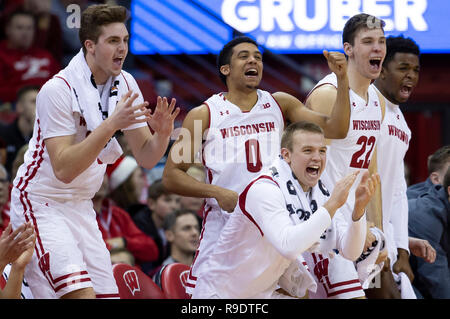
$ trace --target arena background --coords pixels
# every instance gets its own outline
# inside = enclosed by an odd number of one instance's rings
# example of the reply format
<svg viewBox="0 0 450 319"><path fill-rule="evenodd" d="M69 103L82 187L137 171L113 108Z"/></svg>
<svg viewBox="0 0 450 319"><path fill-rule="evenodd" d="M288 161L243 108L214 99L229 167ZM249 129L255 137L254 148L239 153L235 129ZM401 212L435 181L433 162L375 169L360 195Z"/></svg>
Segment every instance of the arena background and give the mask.
<svg viewBox="0 0 450 319"><path fill-rule="evenodd" d="M123 69L132 73L138 81L145 98L153 105L157 95L176 97L183 111L176 121L178 127L187 111L200 104L214 93L226 90L219 78L215 63L217 54L221 47L235 35L246 34L256 39L264 52L264 74L261 88L272 92L285 91L303 100L308 92L317 81L329 72L324 57L320 54L323 49L342 50L341 32L346 20L353 15L360 12L370 13L386 21L386 35L403 35L414 39L422 49L420 81L409 102L401 107L412 133L412 138L405 161L410 171L410 184L424 180L427 176L426 158L440 147L450 143L450 62L450 1L446 0L135 0L122 1L40 0L50 4L52 14L57 15L65 35L62 68L79 49L75 48L77 37L76 19L77 7L83 9L89 4L106 2L120 4L129 8L131 18L128 23L130 34L130 51ZM0 0L2 19L6 17L9 9L24 0ZM65 39L71 34L71 44Z"/></svg>

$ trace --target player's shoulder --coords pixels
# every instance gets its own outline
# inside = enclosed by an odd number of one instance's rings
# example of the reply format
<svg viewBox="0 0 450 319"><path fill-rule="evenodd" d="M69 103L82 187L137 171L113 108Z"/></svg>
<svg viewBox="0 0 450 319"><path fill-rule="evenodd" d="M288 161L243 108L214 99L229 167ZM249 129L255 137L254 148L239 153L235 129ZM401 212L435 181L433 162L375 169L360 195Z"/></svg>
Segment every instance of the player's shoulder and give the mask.
<svg viewBox="0 0 450 319"><path fill-rule="evenodd" d="M200 105L191 109L187 114L183 122L183 126L185 127L189 127L194 128L196 120L197 121L201 121L202 125L202 130L205 130L210 124L210 113L209 109L207 105L203 103L203 104Z"/></svg>
<svg viewBox="0 0 450 319"><path fill-rule="evenodd" d="M69 83L68 83L66 79L60 76L55 76L50 79L40 88L37 99L47 98L48 99L71 99L71 87Z"/></svg>

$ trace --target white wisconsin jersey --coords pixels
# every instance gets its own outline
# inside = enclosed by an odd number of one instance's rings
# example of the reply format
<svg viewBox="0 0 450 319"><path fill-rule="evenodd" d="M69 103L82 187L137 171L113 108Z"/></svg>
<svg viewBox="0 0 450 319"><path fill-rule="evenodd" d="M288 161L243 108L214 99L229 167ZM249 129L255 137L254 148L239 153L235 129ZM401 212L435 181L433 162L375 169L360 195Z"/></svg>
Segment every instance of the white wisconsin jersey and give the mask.
<svg viewBox="0 0 450 319"><path fill-rule="evenodd" d="M386 107L385 116L381 128L381 134L378 142L377 157L378 171L380 175L382 194L383 227L388 237L388 242L392 240L391 230L395 233L395 242L402 248L408 250L408 232L407 225L408 211L406 191L407 186L404 174L404 158L409 146L411 138L411 132L401 111L399 106L392 103L386 99ZM399 224L394 227L389 224L394 220L395 222L398 218Z"/></svg>
<svg viewBox="0 0 450 319"><path fill-rule="evenodd" d="M326 185L330 189L336 182L356 169L368 169L372 152L375 147L380 134L382 119L381 103L377 94L373 86L369 86L368 93L368 103L352 90L349 90L350 98L350 119L348 132L346 138L342 139L332 139L328 147L327 162L325 170L332 182L332 185ZM319 82L313 90L318 87L328 83L337 87L337 79L335 74L331 73Z"/></svg>
<svg viewBox="0 0 450 319"><path fill-rule="evenodd" d="M248 112L244 112L237 106L227 100L223 93L213 95L204 104L208 105L210 116L210 124L203 147L203 163L207 170L207 183L223 187L240 193L247 184L274 160L280 151L280 141L284 126L284 118L280 107L270 93L262 90L257 90L258 99L254 107ZM209 198L205 201L209 207L218 208L217 200Z"/></svg>
<svg viewBox="0 0 450 319"><path fill-rule="evenodd" d="M368 169L372 153L379 138L382 120L382 110L378 95L373 86L369 86L368 91L368 103L352 90L349 90L350 100L350 116L349 127L347 135L344 139L331 139L328 147L327 162L322 178L327 188L332 191L336 182L343 178L355 170L363 170ZM363 174L359 174L350 191L346 205L342 207L341 211L346 213L346 218L350 222L351 214L354 204L354 192ZM325 84L330 84L337 87L337 78L335 74L331 73L317 83L313 90Z"/></svg>
<svg viewBox="0 0 450 319"><path fill-rule="evenodd" d="M202 154L203 164L207 170L206 182L215 185L241 193L246 185L272 163L280 151L280 141L282 132L284 128L284 118L280 107L270 93L257 89L258 100L250 112L242 112L240 108L228 101L222 93L214 95L204 103L209 108L210 118L209 128L203 146ZM222 210L215 199L208 197L204 208L202 229L199 246L195 255L186 284L186 291L192 294L198 276L209 269L204 267L230 214Z"/></svg>
<svg viewBox="0 0 450 319"><path fill-rule="evenodd" d="M29 147L24 156L24 162L20 167L13 183L21 192L26 192L34 195L66 200L74 200L91 199L101 186L106 168L106 164L102 164L99 160L94 161L89 167L71 182L66 184L56 178L50 160L47 148L45 144L45 139L63 136L74 136L74 143L79 143L85 139L90 132L88 132L85 119L78 113L73 111L70 85L61 78L54 77L45 83L38 93L36 100L36 119L34 125L33 135L29 143ZM130 89L140 94L133 104L143 103L142 95L136 82L130 74L122 71L127 80ZM133 125L128 128L135 128L142 125Z"/></svg>

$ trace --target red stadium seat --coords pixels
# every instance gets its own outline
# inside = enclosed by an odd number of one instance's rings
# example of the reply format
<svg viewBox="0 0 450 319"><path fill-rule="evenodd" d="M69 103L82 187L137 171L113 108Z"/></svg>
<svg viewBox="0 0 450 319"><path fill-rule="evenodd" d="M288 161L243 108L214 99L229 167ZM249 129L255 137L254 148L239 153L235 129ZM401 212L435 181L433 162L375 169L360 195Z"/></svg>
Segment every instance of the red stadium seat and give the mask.
<svg viewBox="0 0 450 319"><path fill-rule="evenodd" d="M186 265L179 263L173 263L165 266L161 271L161 287L164 294L167 299L189 299L189 295L185 291L185 284L189 271L190 267Z"/></svg>
<svg viewBox="0 0 450 319"><path fill-rule="evenodd" d="M0 274L0 289L4 290L2 289L4 289L6 285L6 281L4 277L3 278L3 274Z"/></svg>
<svg viewBox="0 0 450 319"><path fill-rule="evenodd" d="M166 299L160 288L153 282L153 280L138 268L126 264L121 263L113 265L113 274L116 281L121 299Z"/></svg>

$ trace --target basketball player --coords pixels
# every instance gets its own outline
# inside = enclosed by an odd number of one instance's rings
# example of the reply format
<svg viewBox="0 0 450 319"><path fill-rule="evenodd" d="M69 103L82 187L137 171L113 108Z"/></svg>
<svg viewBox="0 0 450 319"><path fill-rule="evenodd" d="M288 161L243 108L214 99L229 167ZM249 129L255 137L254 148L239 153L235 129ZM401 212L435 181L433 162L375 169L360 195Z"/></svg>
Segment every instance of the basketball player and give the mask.
<svg viewBox="0 0 450 319"><path fill-rule="evenodd" d="M192 298L273 298L280 278L290 265L306 250L316 243L329 225L337 209L346 202L349 190L356 178L358 172L354 172L338 182L331 196L323 186L319 179L325 167L327 150L322 129L316 124L301 121L289 125L282 136L281 145L281 158L277 158L266 171L249 183L239 197L238 206L225 225L205 267L209 270L200 274ZM376 175L370 178L367 171L356 192L354 218L360 219L378 181ZM308 283L308 270L296 282ZM310 285L293 289L305 291Z"/></svg>
<svg viewBox="0 0 450 319"><path fill-rule="evenodd" d="M397 37L388 37L386 41L387 51L380 76L373 84L386 99L386 109L377 148L377 157L378 169L381 179L383 222L383 229L386 236L390 262L393 272L397 274L404 272L408 277L399 277L410 282L401 284L410 286L414 276L409 263L408 218L408 202L406 192L407 186L404 174L404 157L408 149L411 138L411 132L398 105L408 100L418 82L420 65L419 60L420 51L418 46L411 38ZM389 288L382 285L383 290ZM395 297L401 297L397 293ZM391 271L390 266L387 271Z"/></svg>
<svg viewBox="0 0 450 319"><path fill-rule="evenodd" d="M35 298L118 298L118 290L112 273L110 257L97 225L96 216L91 199L101 186L107 163L113 163L123 152L113 134L118 130L123 130L134 156L140 165L150 168L157 163L166 150L173 127L173 122L179 110L174 110L174 99L169 105L166 99L159 98L153 115L147 109L138 86L132 75L121 69L128 50L128 34L125 24L127 12L123 6L95 5L87 8L82 15L79 33L82 49L71 61L68 66L43 86L37 97L36 121L24 164L19 168L12 191L11 210L11 222L15 228L25 221L32 221L37 238L35 252L25 274ZM147 123L155 130L155 135L150 134Z"/></svg>
<svg viewBox="0 0 450 319"><path fill-rule="evenodd" d="M344 138L348 128L349 103L348 92L348 83L346 75L346 61L343 54L335 52L324 52L331 70L337 73L341 87L337 94L335 111L330 117L308 110L298 99L284 92L270 93L257 89L262 77L263 67L262 55L255 41L247 37L238 37L226 44L220 53L218 59L219 75L229 91L213 95L201 105L191 110L184 120L182 133L171 149L163 174L163 184L172 192L185 196L206 198L200 242L187 283L187 290L190 294L195 286L196 278L200 272L228 216L227 212L232 212L236 206L238 195L249 181L263 170L279 153L280 148L279 143L285 122L295 122L303 119L316 123L323 127L326 136L334 138ZM194 164L194 157L200 149L204 140L201 158L206 169L207 183L197 181L185 172Z"/></svg>
<svg viewBox="0 0 450 319"><path fill-rule="evenodd" d="M371 82L379 76L386 53L385 37L383 28L384 22L370 15L362 13L354 16L347 21L343 30L343 41L344 51L348 58L348 64L347 73L349 82L350 108L350 123L347 135L344 139L333 139L329 141L327 161L323 180L327 188L332 190L337 181L355 170L367 170L377 141L379 137L383 114L382 110L383 106L379 96L374 88L370 86ZM307 98L306 106L321 113L330 114L333 110L333 105L339 84L336 79L336 75L332 73L328 75L315 86ZM329 272L348 273L348 279L342 279L342 283L359 278L351 260L336 267L332 265L341 258L333 258L327 263ZM353 201L355 186L350 190L349 201L341 208L339 214L343 213L348 225L353 222L351 218L354 205ZM359 243L361 253L364 249L364 241ZM336 286L342 284L337 282L330 282L331 285ZM348 298L347 294L341 293L340 298ZM360 297L365 297L362 289Z"/></svg>

